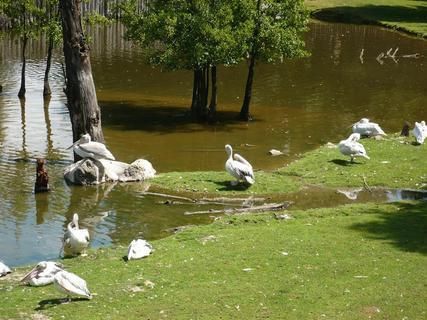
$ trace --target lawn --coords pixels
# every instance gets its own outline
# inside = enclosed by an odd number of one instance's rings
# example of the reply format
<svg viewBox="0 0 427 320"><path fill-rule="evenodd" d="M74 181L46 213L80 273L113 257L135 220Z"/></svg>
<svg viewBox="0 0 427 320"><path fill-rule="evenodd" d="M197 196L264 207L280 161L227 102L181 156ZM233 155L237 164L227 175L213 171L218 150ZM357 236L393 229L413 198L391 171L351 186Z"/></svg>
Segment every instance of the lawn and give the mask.
<svg viewBox="0 0 427 320"><path fill-rule="evenodd" d="M310 11L315 11L314 16L321 19L344 22L355 22L376 23L393 28L427 37L427 1L417 0L323 0L305 0L306 5Z"/></svg>
<svg viewBox="0 0 427 320"><path fill-rule="evenodd" d="M94 296L92 300L75 300L68 304L59 304L58 299L64 297L51 286L40 288L22 286L16 281L29 268L21 268L7 278L0 281L1 296L0 319L240 319L426 319L427 281L425 275L427 244L427 202L408 203L351 205L328 209L289 212L294 218L290 220L276 220L273 214L251 215L224 217L210 225L191 228L170 237L152 242L156 252L144 260L125 262L123 258L127 249L122 247L90 251L88 256L62 261L69 270L85 278Z"/></svg>

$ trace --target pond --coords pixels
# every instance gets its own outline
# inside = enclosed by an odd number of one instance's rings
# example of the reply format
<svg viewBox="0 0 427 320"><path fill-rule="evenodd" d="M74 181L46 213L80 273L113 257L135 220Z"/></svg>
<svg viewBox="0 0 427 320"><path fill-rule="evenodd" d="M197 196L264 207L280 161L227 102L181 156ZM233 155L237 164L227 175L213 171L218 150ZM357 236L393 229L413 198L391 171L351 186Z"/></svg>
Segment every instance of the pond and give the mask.
<svg viewBox="0 0 427 320"><path fill-rule="evenodd" d="M223 170L225 159L224 144L229 143L251 161L256 169L272 170L293 160L300 154L327 142L337 142L348 135L350 125L364 116L380 123L386 132L399 132L405 119L412 123L426 118L427 85L427 42L375 27L338 24L312 23L306 37L307 47L312 54L308 58L276 65L258 64L256 68L252 112L255 120L247 124L233 121L241 105L247 68L244 63L235 67L219 68L219 122L209 125L193 123L187 120L191 96L192 72L170 72L145 65L141 51L122 39L123 27L119 25L91 29L92 53L91 61L100 105L106 143L117 159L127 162L143 157L152 162L158 171ZM109 185L94 187L70 187L62 179L63 168L72 162L72 153L65 148L72 144L71 128L63 90L64 83L59 51L56 56L51 75L52 99L44 103L42 94L45 54L45 44L41 41L31 41L27 73L27 94L25 104L17 98L20 70L19 45L7 35L0 43L0 82L3 86L0 102L0 257L11 266L57 258L61 247L61 238L73 212L79 212L83 226L90 228L93 248L115 244L127 245L133 237L140 236L150 240L168 235L174 227L191 224L209 223L213 219L203 215L184 215L185 211L203 210L206 206L189 204L165 205L163 199L143 194L148 186L144 184ZM329 206L355 201L332 190L305 190L300 193L280 198L293 200L298 208ZM49 194L33 195L36 157L46 157L52 190ZM374 195L361 194L357 201L389 201L397 198L384 191ZM388 58L381 62L375 58L381 53L398 46L398 62ZM284 156L272 157L266 154L272 148L284 151ZM415 52L421 55L418 59L401 57ZM359 57L364 48L363 63Z"/></svg>

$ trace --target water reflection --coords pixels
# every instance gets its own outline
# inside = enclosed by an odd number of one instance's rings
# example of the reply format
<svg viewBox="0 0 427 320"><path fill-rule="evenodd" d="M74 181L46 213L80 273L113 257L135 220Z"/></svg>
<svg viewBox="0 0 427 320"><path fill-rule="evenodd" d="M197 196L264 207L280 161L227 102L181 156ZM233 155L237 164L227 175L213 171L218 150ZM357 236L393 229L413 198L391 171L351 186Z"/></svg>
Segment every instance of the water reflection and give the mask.
<svg viewBox="0 0 427 320"><path fill-rule="evenodd" d="M404 119L413 122L426 116L425 108L427 75L425 71L427 43L374 27L314 23L305 38L312 57L276 65L257 64L255 72L253 111L256 121L246 124L233 121L240 107L247 68L245 64L230 68L218 68L219 107L219 122L210 126L190 122L187 117L193 78L191 72L168 72L145 65L140 51L122 39L123 26L91 29L92 65L103 117L104 132L109 148L118 159L128 162L144 156L152 161L158 171L183 170L222 170L225 157L223 146L228 142L244 154L257 169L272 169L288 163L299 154L329 141L336 142L348 134L348 125L366 116L378 122L388 131L400 131ZM63 170L72 160L72 153L64 149L71 144L72 134L63 91L63 76L60 53L55 53L51 77L52 98L44 100L42 95L46 48L44 40L31 43L27 67L27 93L25 102L15 97L19 89L20 65L20 43L7 36L0 43L0 83L4 86L0 98L0 256L11 266L57 257L61 247L61 238L74 212L79 213L82 225L90 230L93 248L116 243L126 244L136 236L154 239L168 234L168 229L183 225L211 222L209 216L184 216L185 211L206 210L204 206L191 204L165 205L160 198L144 195L147 184L122 184L91 187L69 187L62 179ZM356 201L332 190L309 189L277 200L293 200L297 209L367 201L386 201L410 195L398 193L391 198L385 193L358 192ZM46 167L49 172L51 193L33 195L35 176L35 161L37 157L47 158ZM376 59L379 53L398 46L400 55L420 53L420 59L399 58L398 63L385 59L381 66ZM286 156L270 157L266 153L273 148L283 151ZM359 60L363 48L363 63Z"/></svg>

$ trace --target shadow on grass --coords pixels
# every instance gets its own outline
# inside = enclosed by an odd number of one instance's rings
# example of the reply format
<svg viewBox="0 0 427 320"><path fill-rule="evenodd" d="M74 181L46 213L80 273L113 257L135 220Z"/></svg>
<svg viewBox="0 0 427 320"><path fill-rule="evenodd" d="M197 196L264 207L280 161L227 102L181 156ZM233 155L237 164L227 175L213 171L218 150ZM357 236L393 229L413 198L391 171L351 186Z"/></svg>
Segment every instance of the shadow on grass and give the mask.
<svg viewBox="0 0 427 320"><path fill-rule="evenodd" d="M348 160L338 159L334 159L329 161L330 162L331 162L337 165L343 166L358 165L363 164L355 161L351 162Z"/></svg>
<svg viewBox="0 0 427 320"><path fill-rule="evenodd" d="M397 203L399 211L391 213L383 213L378 216L381 219L370 222L354 224L351 229L363 232L370 234L373 239L390 241L394 245L404 251L414 252L418 252L423 254L427 254L427 200L414 203ZM369 213L376 213L375 211Z"/></svg>
<svg viewBox="0 0 427 320"><path fill-rule="evenodd" d="M38 311L45 310L47 309L58 306L62 304L66 304L75 302L84 301L88 301L91 299L83 298L72 298L70 302L65 302L66 299L61 299L57 298L59 299L49 299L43 300L38 303L38 307L33 310Z"/></svg>
<svg viewBox="0 0 427 320"><path fill-rule="evenodd" d="M215 123L202 122L198 122L192 119L189 108L183 107L159 105L156 101L149 101L142 105L137 105L130 102L104 101L99 101L102 108L103 120L103 126L110 127L116 127L122 130L142 130L150 132L156 132L164 134L174 132L195 132L207 130L223 131L236 130L244 130L245 128L234 127L230 128L230 125L241 124L247 123L236 120L240 113L232 111L217 111ZM253 120L252 122L257 121L261 120Z"/></svg>
<svg viewBox="0 0 427 320"><path fill-rule="evenodd" d="M207 180L207 181L215 183L217 185L222 187L217 190L224 191L244 191L246 190L251 186L244 183L240 183L236 185L235 186L231 185L231 181L227 180L228 181L219 181Z"/></svg>
<svg viewBox="0 0 427 320"><path fill-rule="evenodd" d="M324 21L369 24L378 21L385 21L391 23L395 22L398 23L427 23L427 6L421 5L412 7L385 5L367 5L365 6L354 7L346 6L340 6L318 10L312 13L314 17Z"/></svg>

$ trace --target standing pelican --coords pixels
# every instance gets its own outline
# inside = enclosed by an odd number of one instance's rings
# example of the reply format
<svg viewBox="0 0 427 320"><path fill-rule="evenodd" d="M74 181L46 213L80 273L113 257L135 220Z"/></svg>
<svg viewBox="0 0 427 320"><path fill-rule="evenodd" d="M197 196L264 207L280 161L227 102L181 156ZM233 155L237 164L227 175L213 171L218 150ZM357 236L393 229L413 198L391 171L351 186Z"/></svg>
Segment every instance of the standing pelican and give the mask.
<svg viewBox="0 0 427 320"><path fill-rule="evenodd" d="M146 240L140 239L136 239L131 242L128 248L128 260L137 259L143 258L149 256L152 251L152 246Z"/></svg>
<svg viewBox="0 0 427 320"><path fill-rule="evenodd" d="M57 273L54 277L54 284L56 289L61 292L67 294L67 301L70 302L72 294L82 296L91 300L92 296L87 287L86 281L74 274L68 271L62 270Z"/></svg>
<svg viewBox="0 0 427 320"><path fill-rule="evenodd" d="M352 129L353 133L358 133L363 136L368 136L370 137L379 135L386 136L386 134L385 133L377 123L370 122L368 118L362 118L360 121L353 124Z"/></svg>
<svg viewBox="0 0 427 320"><path fill-rule="evenodd" d="M0 262L0 277L6 276L7 274L11 273L11 269L1 261Z"/></svg>
<svg viewBox="0 0 427 320"><path fill-rule="evenodd" d="M90 239L89 233L87 229L79 229L79 225L78 222L79 218L77 213L73 214L73 219L67 226L67 230L64 235L63 244L64 251L68 252L72 254L79 254L88 247Z"/></svg>
<svg viewBox="0 0 427 320"><path fill-rule="evenodd" d="M89 134L85 134L72 145L66 149L73 148L74 152L78 155L83 158L103 159L115 160L115 158L112 154L106 147L103 143L91 141L91 137Z"/></svg>
<svg viewBox="0 0 427 320"><path fill-rule="evenodd" d="M27 274L24 277L20 282L26 283L32 286L44 286L53 283L55 274L63 270L63 265L59 263L50 261L41 261Z"/></svg>
<svg viewBox="0 0 427 320"><path fill-rule="evenodd" d="M419 122L415 122L415 126L413 130L413 133L415 137L418 144L423 144L425 139L427 138L427 127L425 121L421 121L419 124Z"/></svg>
<svg viewBox="0 0 427 320"><path fill-rule="evenodd" d="M358 142L360 139L360 134L358 133L353 133L345 140L340 141L338 145L339 150L343 154L351 157L351 162L353 162L355 157L363 157L369 159L370 159L367 154L363 145Z"/></svg>
<svg viewBox="0 0 427 320"><path fill-rule="evenodd" d="M238 154L234 154L234 159L233 156L233 151L231 146L228 143L225 148L228 158L225 164L225 168L227 172L237 180L230 183L234 186L238 184L240 180L242 180L250 185L254 184L255 180L254 178L253 169L250 163Z"/></svg>

